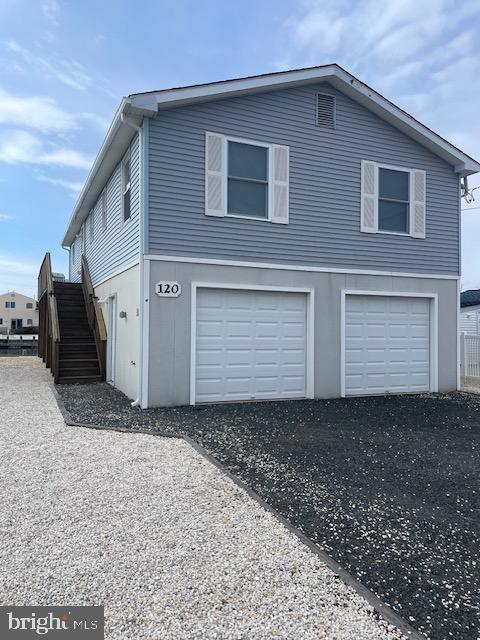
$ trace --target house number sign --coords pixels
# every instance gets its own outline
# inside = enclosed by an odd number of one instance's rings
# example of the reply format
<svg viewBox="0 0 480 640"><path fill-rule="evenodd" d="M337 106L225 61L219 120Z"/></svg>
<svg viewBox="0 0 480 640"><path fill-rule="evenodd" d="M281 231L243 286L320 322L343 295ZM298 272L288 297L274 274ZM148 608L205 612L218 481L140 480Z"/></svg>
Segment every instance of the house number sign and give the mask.
<svg viewBox="0 0 480 640"><path fill-rule="evenodd" d="M178 297L181 293L181 286L178 282L174 281L160 281L156 283L155 288L156 294L160 297Z"/></svg>

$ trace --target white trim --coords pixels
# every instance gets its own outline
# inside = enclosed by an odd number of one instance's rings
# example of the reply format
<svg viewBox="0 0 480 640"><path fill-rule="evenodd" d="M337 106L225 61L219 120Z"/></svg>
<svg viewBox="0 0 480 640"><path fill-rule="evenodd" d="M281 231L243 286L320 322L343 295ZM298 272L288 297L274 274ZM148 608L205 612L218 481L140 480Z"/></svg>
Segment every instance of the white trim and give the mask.
<svg viewBox="0 0 480 640"><path fill-rule="evenodd" d="M341 376L340 384L341 390L341 397L346 397L345 384L345 331L346 297L350 295L392 297L398 297L430 299L430 392L438 392L438 294L434 293L395 291L367 290L343 289L341 291L341 302L340 325L341 345L340 354L341 360L340 364Z"/></svg>
<svg viewBox="0 0 480 640"><path fill-rule="evenodd" d="M457 308L456 312L457 328L456 356L457 364L457 391L461 390L461 358L460 335L461 306L461 284L459 279L457 282L456 290ZM478 333L478 314L477 316L477 335Z"/></svg>
<svg viewBox="0 0 480 640"><path fill-rule="evenodd" d="M149 344L150 334L150 262L144 259L143 280L143 290L140 291L141 295L140 304L141 309L143 309L141 321L143 325L142 337L142 345L140 351L140 355L142 372L140 388L141 408L148 408L149 394L149 362L150 348ZM142 289L142 283L140 280L140 289Z"/></svg>
<svg viewBox="0 0 480 640"><path fill-rule="evenodd" d="M307 296L306 319L306 378L305 382L306 398L310 399L314 398L314 305L314 299L315 293L314 288L304 287L289 287L230 283L208 282L201 282L193 281L191 284L191 308L190 329L191 333L190 360L190 404L195 406L196 342L196 326L197 290L203 288L212 288L230 290L263 291L267 291L291 293L303 293Z"/></svg>
<svg viewBox="0 0 480 640"><path fill-rule="evenodd" d="M137 258L136 260L120 268L113 272L109 275L96 282L92 285L94 289L99 286L103 284L111 279L136 266L139 264L139 260Z"/></svg>
<svg viewBox="0 0 480 640"><path fill-rule="evenodd" d="M118 307L117 300L117 292L108 296L106 300L107 306L107 361L106 382L115 387L116 371L117 330L117 311Z"/></svg>
<svg viewBox="0 0 480 640"><path fill-rule="evenodd" d="M345 316L346 296L345 291L344 289L341 290L340 305L340 394L343 399L345 396Z"/></svg>
<svg viewBox="0 0 480 640"><path fill-rule="evenodd" d="M271 263L240 261L192 257L147 254L146 258L153 261L174 262L239 267L285 270L308 272L346 274L357 275L376 275L381 276L406 277L428 279L459 280L460 276L456 275L397 272L377 270L351 269L344 269L333 267L320 267L305 265L294 265Z"/></svg>

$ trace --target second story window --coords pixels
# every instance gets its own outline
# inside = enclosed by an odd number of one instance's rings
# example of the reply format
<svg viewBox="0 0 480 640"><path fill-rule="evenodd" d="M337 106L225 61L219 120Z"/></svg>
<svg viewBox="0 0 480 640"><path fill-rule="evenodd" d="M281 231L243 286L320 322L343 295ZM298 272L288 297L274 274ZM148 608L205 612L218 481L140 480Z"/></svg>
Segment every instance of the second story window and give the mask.
<svg viewBox="0 0 480 640"><path fill-rule="evenodd" d="M33 303L26 303L26 308L29 309L33 309Z"/></svg>
<svg viewBox="0 0 480 640"><path fill-rule="evenodd" d="M237 142L228 141L228 175L227 198L227 214L264 218L268 218L268 147Z"/></svg>
<svg viewBox="0 0 480 640"><path fill-rule="evenodd" d="M103 231L107 229L107 195L106 188L102 191L101 200L102 224Z"/></svg>
<svg viewBox="0 0 480 640"><path fill-rule="evenodd" d="M94 210L92 210L90 214L89 220L90 224L90 242L93 242L94 238Z"/></svg>
<svg viewBox="0 0 480 640"><path fill-rule="evenodd" d="M7 308L14 309L16 305L15 301L6 301L5 303L5 307Z"/></svg>
<svg viewBox="0 0 480 640"><path fill-rule="evenodd" d="M71 259L72 265L75 261L75 253L76 239L75 239L72 244L71 247Z"/></svg>
<svg viewBox="0 0 480 640"><path fill-rule="evenodd" d="M205 136L205 215L217 217L227 216L287 225L289 221L289 147L263 141L253 141L230 137L222 134L206 131Z"/></svg>
<svg viewBox="0 0 480 640"><path fill-rule="evenodd" d="M383 168L379 167L379 190L378 213L378 227L379 231L383 231L409 234L409 212L410 172Z"/></svg>
<svg viewBox="0 0 480 640"><path fill-rule="evenodd" d="M130 217L131 213L131 178L130 155L131 154L127 153L122 162L122 199L123 221L127 221Z"/></svg>
<svg viewBox="0 0 480 640"><path fill-rule="evenodd" d="M422 169L385 165L369 160L361 160L361 184L360 231L364 233L383 234L395 234L417 238L425 238L427 209L426 203L427 187L427 173Z"/></svg>
<svg viewBox="0 0 480 640"><path fill-rule="evenodd" d="M82 254L85 254L86 252L86 224L84 221L81 232L82 248Z"/></svg>

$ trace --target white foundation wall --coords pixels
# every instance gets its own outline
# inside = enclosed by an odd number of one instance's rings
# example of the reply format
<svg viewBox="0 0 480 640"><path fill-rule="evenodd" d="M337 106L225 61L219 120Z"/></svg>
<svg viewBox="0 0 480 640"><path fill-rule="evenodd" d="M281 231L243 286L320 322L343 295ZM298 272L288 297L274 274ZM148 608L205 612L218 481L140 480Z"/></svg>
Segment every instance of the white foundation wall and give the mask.
<svg viewBox="0 0 480 640"><path fill-rule="evenodd" d="M116 335L113 347L115 351L114 378L114 386L134 401L138 396L138 375L140 364L140 357L139 348L140 342L139 289L140 275L139 266L137 265L117 275L94 287L96 296L100 299L103 314L108 334L108 316L107 299L115 294L117 299L116 308ZM124 319L119 316L122 311L127 313Z"/></svg>

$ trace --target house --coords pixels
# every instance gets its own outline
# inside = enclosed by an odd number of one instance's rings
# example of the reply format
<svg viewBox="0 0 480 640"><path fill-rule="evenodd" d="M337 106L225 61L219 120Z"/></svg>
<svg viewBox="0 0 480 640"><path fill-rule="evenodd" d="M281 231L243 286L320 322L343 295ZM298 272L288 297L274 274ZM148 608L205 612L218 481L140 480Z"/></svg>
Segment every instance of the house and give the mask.
<svg viewBox="0 0 480 640"><path fill-rule="evenodd" d="M457 334L460 261L460 185L480 168L480 164L339 66L331 65L134 94L122 99L71 216L61 245L70 250L70 281L80 282L82 254L89 266L95 294L103 310L107 332L107 379L142 407L266 399L315 398L454 390L460 384Z"/></svg>
<svg viewBox="0 0 480 640"><path fill-rule="evenodd" d="M461 293L460 304L460 313L459 328L460 332L472 335L480 335L480 290L468 290Z"/></svg>
<svg viewBox="0 0 480 640"><path fill-rule="evenodd" d="M0 295L0 333L6 333L24 328L38 327L38 310L37 303L35 299L24 295L14 291L10 291Z"/></svg>

